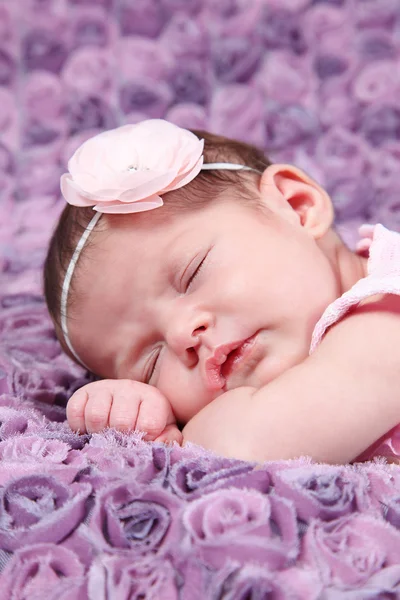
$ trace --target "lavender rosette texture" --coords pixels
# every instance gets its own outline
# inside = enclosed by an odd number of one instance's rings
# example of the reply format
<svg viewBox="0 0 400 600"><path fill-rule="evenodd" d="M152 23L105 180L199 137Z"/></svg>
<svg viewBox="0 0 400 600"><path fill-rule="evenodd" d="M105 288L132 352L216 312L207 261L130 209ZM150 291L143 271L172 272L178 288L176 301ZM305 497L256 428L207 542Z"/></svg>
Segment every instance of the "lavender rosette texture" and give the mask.
<svg viewBox="0 0 400 600"><path fill-rule="evenodd" d="M349 467L317 465L306 459L260 465L221 458L190 445L184 449L143 442L140 435L109 431L91 436L73 434L65 421L65 404L71 393L92 378L63 354L44 306L41 270L51 230L63 207L58 182L70 156L82 142L101 130L151 117L166 118L186 128L207 129L262 146L273 160L294 162L327 187L336 206L338 231L351 246L357 241L356 227L363 222L378 222L400 231L400 189L398 178L400 159L400 6L397 0L140 0L2 0L0 8L0 598L6 600L97 600L134 598L184 600L256 598L329 599L389 598L400 595L400 477L397 466L379 462Z"/></svg>

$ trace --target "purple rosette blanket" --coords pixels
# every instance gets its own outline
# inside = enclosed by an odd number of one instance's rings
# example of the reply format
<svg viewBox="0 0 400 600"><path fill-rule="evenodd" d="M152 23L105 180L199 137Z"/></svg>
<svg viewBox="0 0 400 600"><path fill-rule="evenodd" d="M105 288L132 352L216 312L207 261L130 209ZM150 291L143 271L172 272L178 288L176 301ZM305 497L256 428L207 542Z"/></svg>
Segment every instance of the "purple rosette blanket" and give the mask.
<svg viewBox="0 0 400 600"><path fill-rule="evenodd" d="M208 129L262 146L273 160L294 162L327 188L336 205L338 230L352 247L359 223L378 222L400 230L399 186L400 146L400 5L398 0L23 0L2 0L0 10L0 600L148 600L347 599L400 598L400 467L380 461L350 466L318 465L306 458L259 465L221 458L194 446L183 448L145 443L138 434L123 435L111 430L91 436L76 436L65 423L65 401L91 377L63 355L54 334L42 295L41 270L50 234L63 206L58 181L72 152L85 140L101 130L151 117L166 118L182 126Z"/></svg>

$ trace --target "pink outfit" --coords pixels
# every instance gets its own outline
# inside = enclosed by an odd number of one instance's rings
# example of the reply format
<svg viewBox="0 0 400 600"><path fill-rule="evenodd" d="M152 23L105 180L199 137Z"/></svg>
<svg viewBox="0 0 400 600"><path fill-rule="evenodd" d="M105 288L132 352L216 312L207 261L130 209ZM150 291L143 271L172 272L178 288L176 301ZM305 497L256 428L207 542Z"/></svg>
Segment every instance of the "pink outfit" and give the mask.
<svg viewBox="0 0 400 600"><path fill-rule="evenodd" d="M368 275L359 281L349 290L327 307L314 329L310 350L310 354L316 349L327 329L335 323L362 300L376 294L395 294L400 295L400 234L389 230L380 224L373 226L364 226L360 229L360 233L363 237L357 247L360 252L369 251L369 256L367 268ZM364 452L357 460L363 460L378 456L392 457L400 458L400 424L399 424Z"/></svg>

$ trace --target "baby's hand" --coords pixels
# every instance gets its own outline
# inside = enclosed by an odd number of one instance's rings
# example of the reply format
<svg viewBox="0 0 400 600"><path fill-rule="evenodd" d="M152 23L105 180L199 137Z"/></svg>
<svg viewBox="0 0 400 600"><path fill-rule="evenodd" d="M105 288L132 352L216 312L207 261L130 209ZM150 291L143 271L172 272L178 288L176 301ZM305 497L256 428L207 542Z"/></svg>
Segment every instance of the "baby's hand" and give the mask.
<svg viewBox="0 0 400 600"><path fill-rule="evenodd" d="M175 441L181 444L182 440L182 435L177 426L170 403L157 388L146 384L130 380L101 380L84 385L72 395L67 404L67 419L72 430L82 433L96 433L107 427L112 427L125 432L138 430L146 432L145 440L149 441L170 442Z"/></svg>

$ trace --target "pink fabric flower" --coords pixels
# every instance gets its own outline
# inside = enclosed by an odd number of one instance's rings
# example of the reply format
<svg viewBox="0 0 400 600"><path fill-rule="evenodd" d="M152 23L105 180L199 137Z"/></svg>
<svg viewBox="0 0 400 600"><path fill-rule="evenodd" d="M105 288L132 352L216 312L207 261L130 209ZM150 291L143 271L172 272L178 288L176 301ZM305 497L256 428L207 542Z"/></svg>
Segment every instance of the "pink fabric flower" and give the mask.
<svg viewBox="0 0 400 600"><path fill-rule="evenodd" d="M94 210L105 213L127 213L140 212L157 208L164 203L160 195L179 188L190 182L199 172L203 163L203 150L204 142L190 132L164 120L153 119L133 125L126 125L100 134L86 141L74 154L68 163L69 173L61 176L61 190L68 203L78 206L94 206Z"/></svg>

